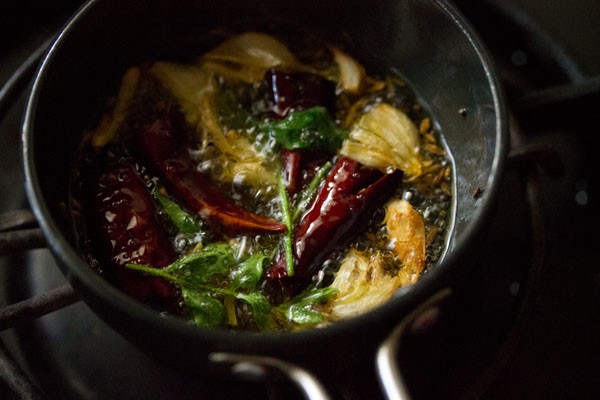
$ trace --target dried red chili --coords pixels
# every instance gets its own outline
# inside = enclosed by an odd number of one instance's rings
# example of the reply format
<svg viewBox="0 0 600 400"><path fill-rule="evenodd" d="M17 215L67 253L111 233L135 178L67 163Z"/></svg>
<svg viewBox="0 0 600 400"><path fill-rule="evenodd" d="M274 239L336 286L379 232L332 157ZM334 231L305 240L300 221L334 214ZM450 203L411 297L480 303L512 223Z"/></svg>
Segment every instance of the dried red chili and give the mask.
<svg viewBox="0 0 600 400"><path fill-rule="evenodd" d="M173 262L177 256L157 216L155 205L144 183L132 165L127 163L106 164L87 185L90 224L89 225L97 255L104 265L108 265L112 268L103 272L127 293L138 300L150 302L176 298L178 292L172 284L155 277L145 277L123 267L127 263L135 263L147 265L157 268L162 268Z"/></svg>
<svg viewBox="0 0 600 400"><path fill-rule="evenodd" d="M301 219L294 234L293 250L295 261L295 277L288 277L283 254L267 272L267 278L272 281L279 281L283 287L295 291L309 280L317 271L325 257L334 249L344 244L357 235L368 224L369 212L380 205L393 194L395 189L402 182L403 172L398 170L388 173L364 167L360 163L343 156L338 160L306 212Z"/></svg>
<svg viewBox="0 0 600 400"><path fill-rule="evenodd" d="M258 215L240 207L230 198L224 194L208 176L199 171L189 155L182 132L176 128L174 121L169 116L163 116L144 126L136 136L135 143L142 156L148 160L164 180L165 185L175 198L179 200L191 211L196 213L203 219L208 221L212 227L219 227L227 233L271 233L282 232L286 230L285 225L273 219Z"/></svg>

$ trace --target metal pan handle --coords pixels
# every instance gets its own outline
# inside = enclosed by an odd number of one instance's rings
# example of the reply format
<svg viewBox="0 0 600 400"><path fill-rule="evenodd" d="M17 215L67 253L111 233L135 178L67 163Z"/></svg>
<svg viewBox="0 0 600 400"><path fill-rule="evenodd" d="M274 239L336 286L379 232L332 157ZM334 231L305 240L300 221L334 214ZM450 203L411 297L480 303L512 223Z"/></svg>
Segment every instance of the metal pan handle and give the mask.
<svg viewBox="0 0 600 400"><path fill-rule="evenodd" d="M230 364L230 371L233 375L244 379L257 380L267 380L275 375L282 375L296 385L304 395L306 399L313 400L330 400L331 398L324 386L312 373L294 364L272 357L226 353L213 353L209 355L210 361L219 364Z"/></svg>
<svg viewBox="0 0 600 400"><path fill-rule="evenodd" d="M380 346L376 355L376 369L381 387L387 399L392 400L411 400L410 395L396 361L398 351L404 335L409 330L427 329L436 321L439 314L438 303L449 296L452 291L449 287L437 292L422 303L403 319L396 326ZM318 378L310 372L294 364L272 357L220 352L211 354L209 358L214 364L229 365L229 372L239 378L255 380L267 380L277 375L282 375L297 386L307 400L328 400L332 398Z"/></svg>
<svg viewBox="0 0 600 400"><path fill-rule="evenodd" d="M399 347L401 345L404 334L410 329L422 330L427 328L434 324L439 314L438 303L449 296L452 291L449 287L437 292L426 300L416 308L397 325L379 347L376 357L376 362L377 374L382 388L388 400L410 400L411 398L405 382L396 361Z"/></svg>

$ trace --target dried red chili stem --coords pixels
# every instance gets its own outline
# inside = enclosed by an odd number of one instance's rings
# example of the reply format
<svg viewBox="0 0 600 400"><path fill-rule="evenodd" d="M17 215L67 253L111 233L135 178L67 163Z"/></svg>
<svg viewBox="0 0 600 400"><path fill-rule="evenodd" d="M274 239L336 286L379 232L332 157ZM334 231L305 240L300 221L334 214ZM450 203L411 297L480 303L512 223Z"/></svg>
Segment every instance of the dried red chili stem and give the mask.
<svg viewBox="0 0 600 400"><path fill-rule="evenodd" d="M222 192L210 178L197 169L187 150L186 141L182 138L184 133L178 130L172 119L165 116L145 126L136 137L136 145L142 155L162 177L168 190L191 211L197 213L202 219L206 220L214 227L219 227L227 233L235 234L240 233L277 233L286 231L285 225L273 219L258 215L242 208Z"/></svg>

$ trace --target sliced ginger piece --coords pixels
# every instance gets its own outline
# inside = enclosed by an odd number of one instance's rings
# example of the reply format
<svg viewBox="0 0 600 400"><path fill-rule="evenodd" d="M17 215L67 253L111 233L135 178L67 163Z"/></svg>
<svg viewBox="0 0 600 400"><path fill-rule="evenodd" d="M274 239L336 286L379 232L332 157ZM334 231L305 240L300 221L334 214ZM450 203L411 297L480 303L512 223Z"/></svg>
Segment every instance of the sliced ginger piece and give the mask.
<svg viewBox="0 0 600 400"><path fill-rule="evenodd" d="M402 285L413 284L417 281L425 266L426 252L425 224L422 216L408 201L400 199L393 199L386 206L386 217L385 222L392 247L399 259L403 265L399 273Z"/></svg>

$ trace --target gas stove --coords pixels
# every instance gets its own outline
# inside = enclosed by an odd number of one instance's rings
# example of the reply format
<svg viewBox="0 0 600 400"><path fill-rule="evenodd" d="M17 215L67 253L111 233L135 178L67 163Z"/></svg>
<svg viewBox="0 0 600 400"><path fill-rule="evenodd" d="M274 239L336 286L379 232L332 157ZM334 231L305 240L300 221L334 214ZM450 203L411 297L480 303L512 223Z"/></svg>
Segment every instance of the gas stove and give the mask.
<svg viewBox="0 0 600 400"><path fill-rule="evenodd" d="M598 208L593 139L600 121L596 108L600 101L600 49L598 45L600 5L596 0L579 0L548 2L528 0L458 0L454 1L488 46L503 85L510 114L511 150L498 204L482 247L472 261L480 266L464 277L433 328L418 335L408 335L401 344L398 360L412 398L477 399L535 399L600 398L598 361L600 357L600 265L595 258L595 228L593 220ZM288 384L220 380L194 375L163 365L137 350L99 319L75 295L50 256L26 203L20 155L20 126L29 80L48 41L82 1L64 0L49 6L40 1L0 6L0 107L0 252L0 328L0 398L7 399L173 399L258 399L303 398ZM374 361L355 382L337 382L327 389L342 399L377 399L381 395L373 376Z"/></svg>

